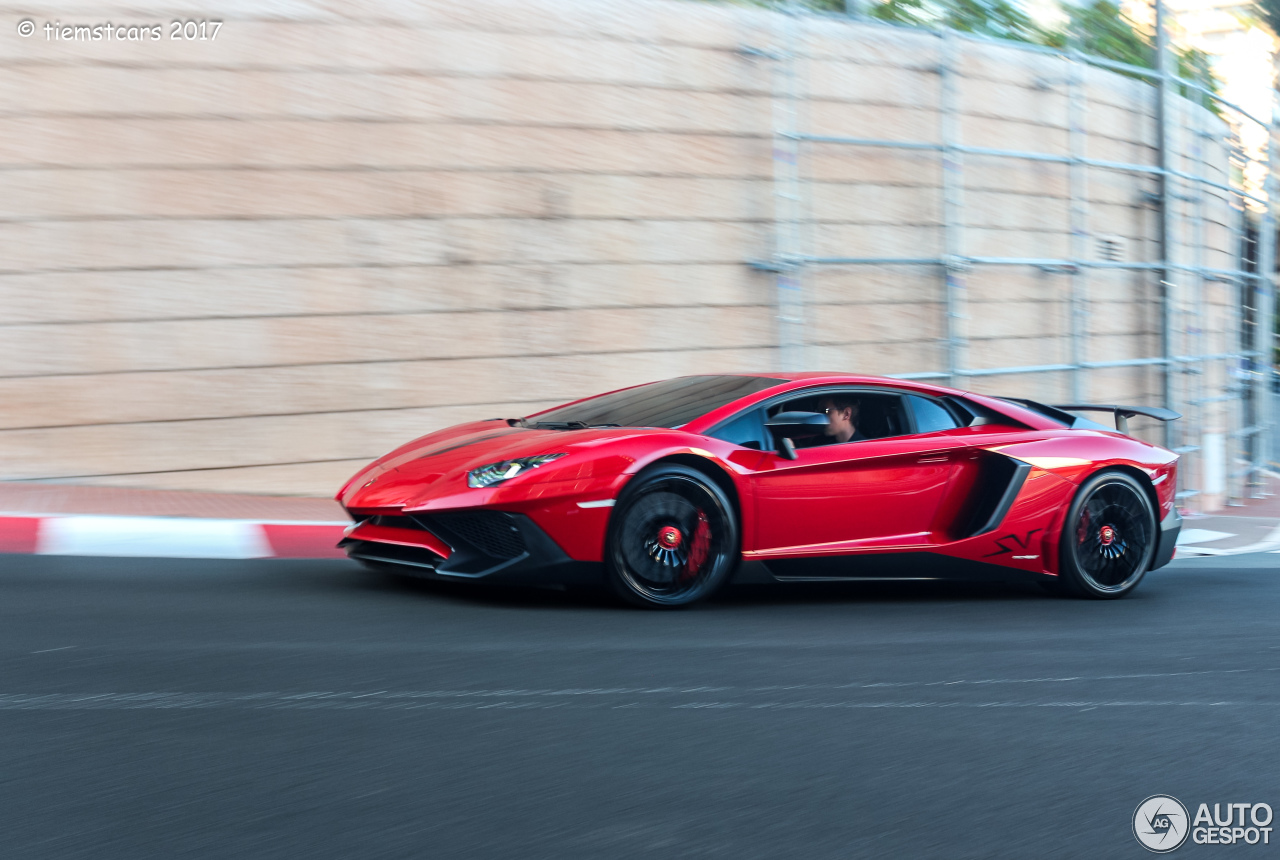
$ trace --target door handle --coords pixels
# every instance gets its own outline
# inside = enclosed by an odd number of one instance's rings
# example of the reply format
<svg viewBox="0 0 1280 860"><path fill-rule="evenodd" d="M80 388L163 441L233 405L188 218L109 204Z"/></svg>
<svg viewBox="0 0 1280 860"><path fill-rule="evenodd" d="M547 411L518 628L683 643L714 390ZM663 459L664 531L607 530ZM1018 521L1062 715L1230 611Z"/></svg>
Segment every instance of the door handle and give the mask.
<svg viewBox="0 0 1280 860"><path fill-rule="evenodd" d="M941 455L939 456L928 456L919 458L917 462L921 464L932 463L941 463L949 461L949 455Z"/></svg>

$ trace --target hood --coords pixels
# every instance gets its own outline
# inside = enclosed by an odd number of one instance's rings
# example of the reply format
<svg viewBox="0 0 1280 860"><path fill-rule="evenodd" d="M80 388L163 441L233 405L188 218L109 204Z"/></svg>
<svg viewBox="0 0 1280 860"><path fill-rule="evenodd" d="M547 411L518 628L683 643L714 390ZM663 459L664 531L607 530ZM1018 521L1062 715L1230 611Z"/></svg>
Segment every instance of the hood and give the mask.
<svg viewBox="0 0 1280 860"><path fill-rule="evenodd" d="M569 453L603 437L615 437L635 434L635 428L556 430L513 427L502 421L483 421L461 425L422 437L377 459L354 476L338 494L338 500L347 508L400 508L426 496L440 495L442 489L433 486L446 481L449 494L466 490L465 475L472 469L503 460L554 453Z"/></svg>

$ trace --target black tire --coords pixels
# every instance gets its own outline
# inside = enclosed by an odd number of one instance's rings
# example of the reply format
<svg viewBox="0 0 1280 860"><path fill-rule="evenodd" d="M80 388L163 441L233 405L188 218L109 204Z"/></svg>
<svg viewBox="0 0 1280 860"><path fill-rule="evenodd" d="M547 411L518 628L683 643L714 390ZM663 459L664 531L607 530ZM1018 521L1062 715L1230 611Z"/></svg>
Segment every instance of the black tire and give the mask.
<svg viewBox="0 0 1280 860"><path fill-rule="evenodd" d="M626 486L612 512L606 544L606 565L609 582L616 594L633 605L651 608L668 608L688 605L709 597L727 581L740 556L738 526L731 501L717 483L699 471L676 464L661 464L640 474Z"/></svg>
<svg viewBox="0 0 1280 860"><path fill-rule="evenodd" d="M1089 478L1078 490L1064 522L1060 554L1061 582L1065 591L1076 596L1097 599L1114 599L1132 592L1149 568L1156 549L1158 533L1154 509L1146 489L1133 477L1121 471L1104 471Z"/></svg>

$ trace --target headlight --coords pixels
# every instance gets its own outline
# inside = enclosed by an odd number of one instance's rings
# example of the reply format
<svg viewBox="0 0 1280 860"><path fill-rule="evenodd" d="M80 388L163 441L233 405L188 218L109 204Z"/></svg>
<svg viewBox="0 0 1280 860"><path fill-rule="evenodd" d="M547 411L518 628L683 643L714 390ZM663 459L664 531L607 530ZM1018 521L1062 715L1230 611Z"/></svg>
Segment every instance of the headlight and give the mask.
<svg viewBox="0 0 1280 860"><path fill-rule="evenodd" d="M467 477L468 486L474 488L488 487L515 477L527 471L566 455L562 453L557 453L502 461L479 467L470 471Z"/></svg>

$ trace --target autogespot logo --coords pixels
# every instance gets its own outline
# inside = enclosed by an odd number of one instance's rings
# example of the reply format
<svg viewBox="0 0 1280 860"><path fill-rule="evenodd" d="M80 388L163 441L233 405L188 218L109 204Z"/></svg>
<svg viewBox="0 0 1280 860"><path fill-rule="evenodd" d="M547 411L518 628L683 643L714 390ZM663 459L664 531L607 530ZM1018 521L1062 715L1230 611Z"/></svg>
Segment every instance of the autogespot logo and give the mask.
<svg viewBox="0 0 1280 860"><path fill-rule="evenodd" d="M1133 818L1133 829L1136 839L1148 850L1158 853L1167 853L1175 850L1185 842L1189 829L1188 815L1185 807L1175 798L1165 795L1155 795L1144 800L1135 810Z"/></svg>
<svg viewBox="0 0 1280 860"><path fill-rule="evenodd" d="M1168 853L1180 847L1190 835L1195 844L1232 845L1240 843L1269 845L1274 811L1268 803L1214 803L1211 815L1208 803L1199 803L1194 820L1190 819L1186 807L1173 796L1155 795L1144 800L1133 813L1133 831L1136 838L1148 850L1158 853Z"/></svg>

